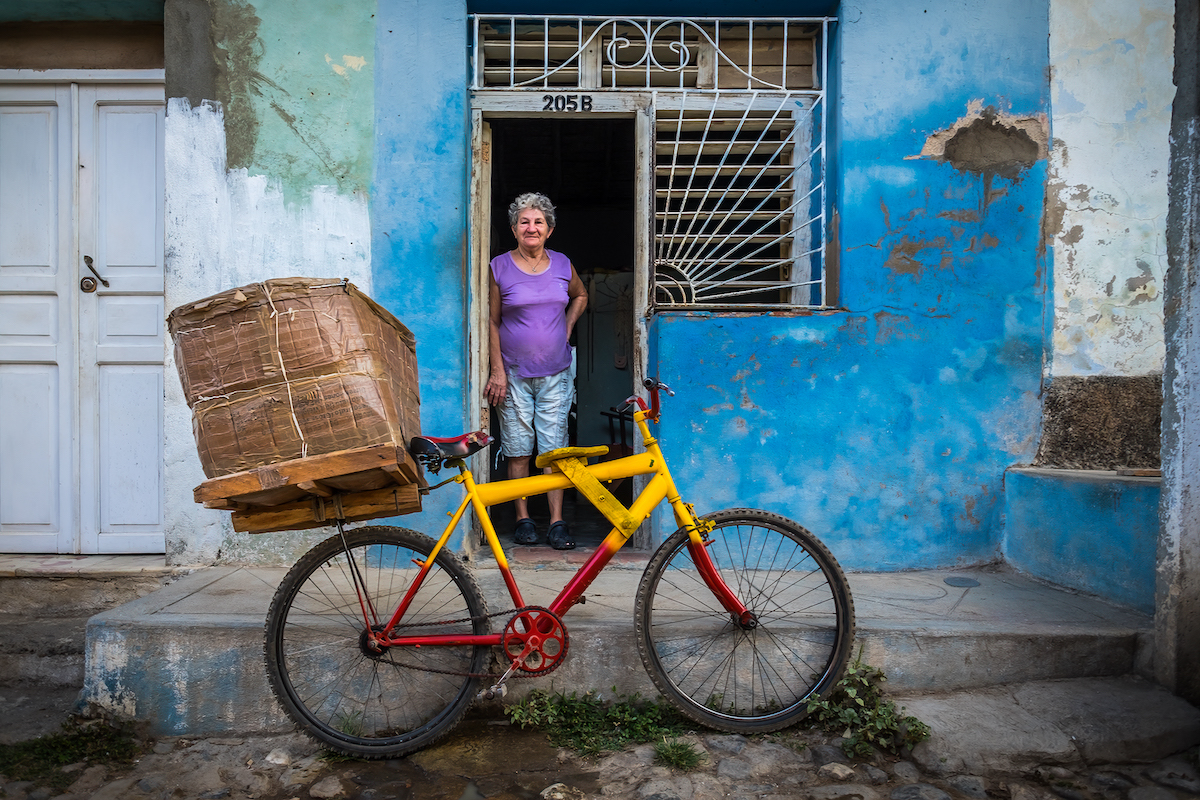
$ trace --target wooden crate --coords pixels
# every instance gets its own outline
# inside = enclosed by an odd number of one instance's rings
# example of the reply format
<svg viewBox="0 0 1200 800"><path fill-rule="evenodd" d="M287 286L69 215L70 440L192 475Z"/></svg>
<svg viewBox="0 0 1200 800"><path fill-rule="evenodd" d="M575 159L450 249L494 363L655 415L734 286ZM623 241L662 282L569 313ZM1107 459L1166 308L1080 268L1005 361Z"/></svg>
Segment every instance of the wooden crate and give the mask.
<svg viewBox="0 0 1200 800"><path fill-rule="evenodd" d="M306 529L334 523L338 518L354 521L405 514L422 510L420 488L425 485L422 469L404 448L388 445L377 445L285 461L207 480L194 490L195 501L209 508L231 510L234 531L252 533Z"/></svg>

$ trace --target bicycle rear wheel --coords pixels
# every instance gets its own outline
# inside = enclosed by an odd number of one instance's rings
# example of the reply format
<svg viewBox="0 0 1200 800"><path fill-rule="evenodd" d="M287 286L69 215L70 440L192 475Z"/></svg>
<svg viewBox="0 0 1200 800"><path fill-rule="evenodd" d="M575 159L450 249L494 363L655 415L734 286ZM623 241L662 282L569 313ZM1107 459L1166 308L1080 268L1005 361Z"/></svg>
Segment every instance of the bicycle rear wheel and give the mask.
<svg viewBox="0 0 1200 800"><path fill-rule="evenodd" d="M387 622L419 571L414 561L426 561L435 544L429 537L406 529L374 526L346 532L346 543L337 535L314 547L293 566L280 585L272 601L265 626L265 664L271 687L285 711L305 732L332 750L364 758L394 757L425 747L446 734L460 721L476 695L479 679L469 675L482 673L489 648L472 646L391 647L378 654L367 647L362 601L378 615L372 626ZM487 633L489 626L483 596L457 556L445 550L440 552L396 631L426 634ZM363 597L355 587L354 572L361 577Z"/></svg>
<svg viewBox="0 0 1200 800"><path fill-rule="evenodd" d="M635 623L639 652L647 671L659 690L690 719L718 730L746 733L775 731L806 717L808 700L827 695L841 677L850 656L855 624L852 598L845 577L829 550L806 530L786 518L760 510L732 509L705 516L714 523L707 550L725 582L757 618L757 627L742 628L706 586L692 558L687 531L678 530L655 552L640 582L635 604Z"/></svg>

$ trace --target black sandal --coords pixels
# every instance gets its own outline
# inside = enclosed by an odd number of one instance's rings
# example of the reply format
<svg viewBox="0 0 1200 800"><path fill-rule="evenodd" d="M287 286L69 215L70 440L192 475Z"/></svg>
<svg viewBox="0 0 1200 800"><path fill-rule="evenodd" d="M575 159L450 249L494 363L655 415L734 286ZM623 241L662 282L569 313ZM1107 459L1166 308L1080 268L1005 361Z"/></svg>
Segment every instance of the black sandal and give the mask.
<svg viewBox="0 0 1200 800"><path fill-rule="evenodd" d="M576 544L569 534L569 530L567 525L563 520L552 524L549 529L548 534L548 540L551 547L557 550L568 550L576 548Z"/></svg>
<svg viewBox="0 0 1200 800"><path fill-rule="evenodd" d="M516 522L513 535L513 542L520 545L533 545L538 543L538 537L534 521L530 518L522 518Z"/></svg>

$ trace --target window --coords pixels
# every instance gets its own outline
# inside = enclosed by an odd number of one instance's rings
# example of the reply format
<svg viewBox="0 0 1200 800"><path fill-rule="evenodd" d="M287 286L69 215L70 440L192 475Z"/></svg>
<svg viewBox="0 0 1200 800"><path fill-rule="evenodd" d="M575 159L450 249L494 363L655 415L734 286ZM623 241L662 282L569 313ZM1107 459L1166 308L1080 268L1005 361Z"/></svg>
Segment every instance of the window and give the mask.
<svg viewBox="0 0 1200 800"><path fill-rule="evenodd" d="M651 302L656 309L766 309L823 307L826 303L826 88L828 35L834 22L831 18L777 19L699 19L502 16L474 16L473 88L477 91L537 92L546 99L545 112L588 113L609 93L645 94L653 114L653 229Z"/></svg>

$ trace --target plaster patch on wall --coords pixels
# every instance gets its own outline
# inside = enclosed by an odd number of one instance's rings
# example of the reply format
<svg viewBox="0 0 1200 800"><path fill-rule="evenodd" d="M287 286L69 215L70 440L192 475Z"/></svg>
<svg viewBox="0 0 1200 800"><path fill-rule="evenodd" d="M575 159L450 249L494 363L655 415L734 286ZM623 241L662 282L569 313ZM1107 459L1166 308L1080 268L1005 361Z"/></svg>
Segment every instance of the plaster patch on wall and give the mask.
<svg viewBox="0 0 1200 800"><path fill-rule="evenodd" d="M1162 375L1134 377L1071 377L1054 379L1047 389L1043 432L1034 465L1070 469L1108 470L1124 467L1158 468L1160 464Z"/></svg>
<svg viewBox="0 0 1200 800"><path fill-rule="evenodd" d="M907 157L933 159L949 164L957 170L978 175L984 183L979 217L984 216L990 203L1006 194L1008 189L993 187L996 178L1012 181L1018 181L1024 172L1049 156L1048 119L1043 115L1014 115L983 104L983 99L969 101L967 113L947 128L928 135L919 155Z"/></svg>
<svg viewBox="0 0 1200 800"><path fill-rule="evenodd" d="M210 35L213 45L217 76L215 100L225 109L224 119L226 127L228 162L232 167L246 167L252 162L259 126L253 103L253 96L261 96L263 86L271 82L258 69L263 53L263 41L257 36L261 22L253 6L238 2L219 2L211 4Z"/></svg>
<svg viewBox="0 0 1200 800"><path fill-rule="evenodd" d="M237 286L270 278L294 276L348 278L369 295L372 283L369 209L363 193L342 194L333 186L313 187L303 202L287 202L277 180L227 167L223 113L218 104L208 103L194 109L184 98L169 99L165 132L166 164L165 223L168 309ZM196 454L190 415L179 387L172 349L168 346L165 412L166 546L173 564L212 563L217 560L289 564L297 552L321 537L320 533L281 537L232 535L228 514L194 504L191 489L204 480Z"/></svg>
<svg viewBox="0 0 1200 800"><path fill-rule="evenodd" d="M326 63L330 66L334 73L342 77L349 77L348 70L361 71L366 64L366 59L359 56L342 55L341 63L335 63L329 54L325 54L324 58Z"/></svg>
<svg viewBox="0 0 1200 800"><path fill-rule="evenodd" d="M1050 60L1056 65L1050 81L1054 136L1047 181L1043 227L1044 247L1052 250L1054 266L1053 376L1136 376L1160 372L1164 361L1162 287L1167 267L1165 240L1170 117L1172 100L1173 4L1164 0L1129 5L1115 0L1062 0L1051 5ZM1114 30L1122 31L1120 40L1111 37Z"/></svg>
<svg viewBox="0 0 1200 800"><path fill-rule="evenodd" d="M907 158L932 158L948 162L957 169L983 174L990 173L1011 179L1037 161L1046 159L1049 154L1049 132L1048 121L1044 115L1016 115L1000 111L993 106L985 107L982 98L968 102L967 113L950 126L929 135L919 155Z"/></svg>

